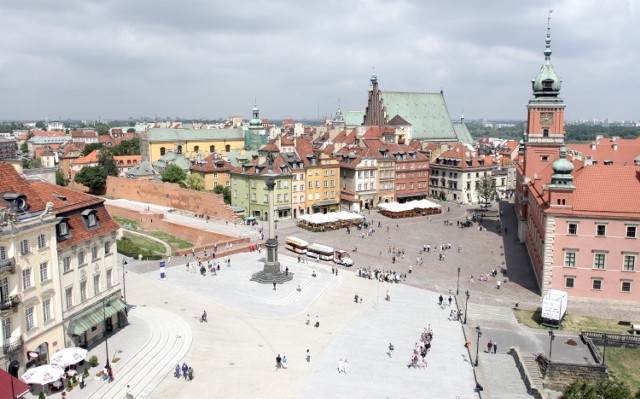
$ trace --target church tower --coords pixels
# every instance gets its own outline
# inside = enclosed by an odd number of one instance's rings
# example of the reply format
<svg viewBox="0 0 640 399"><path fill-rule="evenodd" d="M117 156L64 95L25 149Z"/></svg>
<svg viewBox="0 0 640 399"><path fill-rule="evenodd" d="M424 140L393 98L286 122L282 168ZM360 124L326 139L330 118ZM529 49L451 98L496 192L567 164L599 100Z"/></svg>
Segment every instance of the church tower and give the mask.
<svg viewBox="0 0 640 399"><path fill-rule="evenodd" d="M564 118L565 102L559 97L561 86L561 80L555 71L551 62L551 40L550 21L551 13L549 13L546 38L546 46L544 52L545 60L538 74L532 81L532 87L534 96L528 103L527 107L528 115L526 129L524 137L524 156L522 168L526 179L533 179L535 174L560 157L560 148L564 143Z"/></svg>

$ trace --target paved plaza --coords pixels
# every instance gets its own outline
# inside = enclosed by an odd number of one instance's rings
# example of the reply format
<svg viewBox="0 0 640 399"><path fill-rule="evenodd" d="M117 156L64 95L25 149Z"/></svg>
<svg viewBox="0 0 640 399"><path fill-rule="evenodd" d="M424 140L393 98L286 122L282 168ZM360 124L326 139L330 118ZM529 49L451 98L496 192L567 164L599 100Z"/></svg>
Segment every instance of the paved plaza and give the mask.
<svg viewBox="0 0 640 399"><path fill-rule="evenodd" d="M549 342L546 331L531 330L518 324L511 309L516 305L532 309L539 306L540 299L524 249L514 238L515 226L511 208L506 204L501 223L508 228L508 234L499 234L495 228L500 209L489 212L483 223L488 229L458 228L456 221L465 219L468 209L456 206L438 216L391 220L374 213L366 215L377 231L364 239L357 229L315 233L296 228L294 221L280 221L277 232L280 243L280 261L293 275L293 280L276 288L249 281L252 273L262 269L265 252L232 255L230 268L223 264L216 276L188 272L181 257L166 269L168 279L161 281L157 262L128 261L126 281L129 325L109 336L110 357L120 357L114 365L115 381L110 383L94 378L99 369L93 369L85 389L74 388L68 398L124 398L128 384L134 398L208 397L215 398L478 398L474 390L476 379L485 387L482 398L529 398L512 359L507 353L512 345L528 353L547 353ZM339 267L338 275L332 275L330 262L301 263L282 247L286 235L349 250L356 263L352 268ZM553 347L553 360L590 362L588 351L575 334L559 332ZM180 223L257 238L257 228L214 221L209 223L189 217L171 214ZM425 370L406 366L423 329L430 325L435 334ZM407 274L407 280L399 284L381 283L356 276L359 267L393 270ZM194 381L174 378L175 365L184 363L194 368ZM449 319L451 309L467 310L467 325ZM480 282L480 273L488 274L493 268L499 269L500 289L496 289L496 277ZM104 365L106 344L102 341L91 349ZM483 353L489 338L499 343L498 354ZM279 354L288 358L288 369L275 369L275 357ZM404 249L405 256L392 261L388 246ZM453 296L452 307L438 305L438 295ZM348 359L349 373L338 373L339 359ZM452 244L440 261L440 244ZM576 303L576 312L585 311L589 304ZM208 323L198 321L204 309L208 315ZM423 245L431 245L431 253L419 253ZM483 336L478 343L475 326L481 327ZM388 343L394 344L393 356L388 355ZM471 366L479 351L478 368ZM423 257L423 265L416 265L416 257ZM355 304L355 293L364 299ZM468 350L464 345L466 339L472 343ZM312 327L317 317L321 327ZM388 289L392 300L384 299ZM471 293L468 303L464 291Z"/></svg>

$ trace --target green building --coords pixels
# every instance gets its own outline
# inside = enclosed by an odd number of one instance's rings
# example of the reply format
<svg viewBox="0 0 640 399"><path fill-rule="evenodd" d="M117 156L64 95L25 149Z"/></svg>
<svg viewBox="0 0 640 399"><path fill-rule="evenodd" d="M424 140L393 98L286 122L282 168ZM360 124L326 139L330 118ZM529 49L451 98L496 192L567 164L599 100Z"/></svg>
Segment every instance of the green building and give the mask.
<svg viewBox="0 0 640 399"><path fill-rule="evenodd" d="M246 217L254 217L259 220L268 220L268 191L266 185L269 172L266 162L260 163L256 161L243 164L231 170L231 206L244 209ZM273 171L275 175L274 202L274 207L277 219L291 219L291 184L292 178L290 166L280 157L274 160Z"/></svg>

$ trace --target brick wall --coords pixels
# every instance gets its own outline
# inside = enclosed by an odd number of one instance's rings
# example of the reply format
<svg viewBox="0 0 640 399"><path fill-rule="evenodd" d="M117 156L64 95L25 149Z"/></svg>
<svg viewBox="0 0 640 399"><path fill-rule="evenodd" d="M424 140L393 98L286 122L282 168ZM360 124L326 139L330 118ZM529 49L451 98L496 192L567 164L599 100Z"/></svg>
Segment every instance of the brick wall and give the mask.
<svg viewBox="0 0 640 399"><path fill-rule="evenodd" d="M121 198L139 202L146 202L187 211L197 214L203 214L214 218L232 220L240 220L230 207L224 203L223 196L219 194L206 193L182 188L175 184L149 180L141 180L121 178L108 176L106 187L106 195L115 198Z"/></svg>

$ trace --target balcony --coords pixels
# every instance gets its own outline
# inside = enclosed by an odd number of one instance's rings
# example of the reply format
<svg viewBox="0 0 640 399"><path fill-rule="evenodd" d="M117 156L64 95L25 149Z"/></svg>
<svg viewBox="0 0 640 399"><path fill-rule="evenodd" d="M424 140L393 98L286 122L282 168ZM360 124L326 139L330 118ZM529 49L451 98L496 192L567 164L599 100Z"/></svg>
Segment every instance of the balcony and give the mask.
<svg viewBox="0 0 640 399"><path fill-rule="evenodd" d="M9 310L13 310L15 311L17 307L20 303L20 299L18 295L13 295L15 296L11 296L7 299L0 302L0 311L4 312Z"/></svg>
<svg viewBox="0 0 640 399"><path fill-rule="evenodd" d="M16 262L14 257L0 260L0 275L6 272L9 273L13 273L15 270L15 266Z"/></svg>
<svg viewBox="0 0 640 399"><path fill-rule="evenodd" d="M21 350L24 344L23 338L21 336L20 338L12 340L7 343L3 345L3 353L6 355L11 355Z"/></svg>

